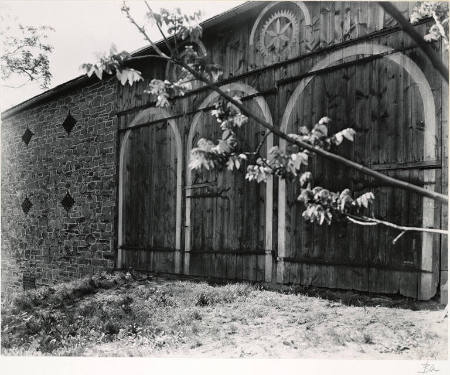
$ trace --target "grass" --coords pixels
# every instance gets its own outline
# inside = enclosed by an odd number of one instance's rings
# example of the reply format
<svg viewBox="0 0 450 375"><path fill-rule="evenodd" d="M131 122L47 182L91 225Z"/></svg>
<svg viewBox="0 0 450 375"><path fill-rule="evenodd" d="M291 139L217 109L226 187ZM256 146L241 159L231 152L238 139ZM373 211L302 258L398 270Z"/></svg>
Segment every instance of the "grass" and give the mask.
<svg viewBox="0 0 450 375"><path fill-rule="evenodd" d="M148 278L137 280L122 273L102 274L72 282L20 293L2 305L2 355L124 356L274 357L309 358L445 358L447 351L447 320L440 321L441 311L430 311L429 305L414 306L415 310L405 307L405 301L389 303L403 307L369 306L370 296L355 297L355 293L328 292L327 298L288 290L283 293L271 291L243 283L214 286L202 282L174 281ZM361 305L364 298L368 304Z"/></svg>

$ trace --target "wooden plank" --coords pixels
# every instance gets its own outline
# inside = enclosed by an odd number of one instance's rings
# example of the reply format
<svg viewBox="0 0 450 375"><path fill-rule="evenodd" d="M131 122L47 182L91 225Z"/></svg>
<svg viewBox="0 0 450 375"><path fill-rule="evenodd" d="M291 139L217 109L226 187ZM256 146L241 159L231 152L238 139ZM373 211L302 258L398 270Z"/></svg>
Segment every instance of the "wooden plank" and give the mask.
<svg viewBox="0 0 450 375"><path fill-rule="evenodd" d="M448 94L448 86L442 79L441 84L441 101L442 105L441 124L441 143L442 147L441 158L443 162L441 184L441 192L448 195L448 173L449 169L448 162L448 141L449 143L448 134L448 105L449 101ZM448 303L448 236L442 236L441 241L441 270L440 291L441 297L440 301L444 304ZM441 213L441 228L448 228L448 205L443 205ZM443 57L443 61L448 64L448 51L444 49L441 42L441 49Z"/></svg>
<svg viewBox="0 0 450 375"><path fill-rule="evenodd" d="M402 220L411 226L417 226L421 224L420 216L421 210L420 203L421 198L413 194L404 194L404 199L406 204L407 210L403 209L402 216ZM418 283L419 275L417 274L403 272L400 275L400 280L399 291L401 295L417 298ZM411 254L404 255L402 261L409 264L418 265L418 257L420 256L419 247L419 241L416 239L420 238L420 234L410 234L408 237L406 242L403 246L403 251ZM419 170L412 170L408 171L409 179L413 181L419 178Z"/></svg>
<svg viewBox="0 0 450 375"><path fill-rule="evenodd" d="M249 186L238 181L235 186L243 191L233 190L230 194L235 205L231 206L227 201L216 199L207 199L203 202L197 201L192 203L193 231L198 248L213 251L224 248L234 249L261 248L260 243L267 231L268 209L260 200L265 197L263 190L255 186ZM419 118L421 114L417 104L417 93L402 93L405 85L401 78L390 79L390 74L401 70L393 67L392 63L383 62L378 66L388 66L387 77L390 85L384 95L388 112L392 109L395 120L389 119L388 132L372 128L364 138L363 148L355 148L355 158L363 161L377 162L380 167L389 165L398 166L399 161L418 164L422 149L414 148L410 159L404 156L413 147L419 147L417 129L410 134L406 145L401 140L404 132L411 131L403 125L397 128L390 127L394 123L406 123L403 109L397 111L394 106L404 107L400 100L408 100L405 111L413 109L417 112L409 115ZM303 223L301 217L301 209L295 202L297 185L286 186L288 207L286 208L287 226L285 255L301 254L321 258L344 256L356 262L365 256L366 252L360 242L377 242L382 232L370 235L352 228L346 230L346 236L351 241L347 249L343 244L347 241L338 241L333 233L329 233L319 228L312 229ZM366 103L371 99L365 97L368 93L364 92L360 107L354 98L357 83L362 87L372 79L376 80L377 94L385 79L381 77L370 78L370 69L360 70L356 67L351 69L357 71L357 79L350 74L350 79L344 86L346 90L340 91L337 83L332 84L332 90L341 102L334 109L336 116L343 115L342 124L347 123L353 119L348 109L353 107L359 122L371 124ZM365 32L364 19L371 17L371 26L376 28L381 18L376 6L365 3L353 4L347 3L331 4L333 11L327 18L323 28L325 32L323 41L327 43L339 41L344 37L344 31L335 39L334 33L343 20L344 29L348 29L349 21L347 7L352 7L350 21L357 17L361 33ZM216 274L216 269L225 270L227 277L242 277L253 272L255 280L261 278L260 270L265 269L265 280L270 269L259 262L262 256L254 256L236 257L235 264L226 257L226 265L219 266L216 257L205 254L197 257L202 274ZM295 129L297 119L303 124L310 126L322 115L321 108L332 103L329 99L324 100L323 89L319 84L320 80L316 76L301 96L289 124L291 129ZM249 31L251 25L243 25L241 30L246 30L216 43L212 53L223 61L228 61L229 69L226 74L243 72L247 67L240 57L248 44L244 34ZM145 221L146 212L152 210L152 221L147 232L135 232L135 237L142 241L141 235L149 236L145 240L172 244L173 238L169 232L161 229L172 225L172 220L167 216L154 220L157 211L164 211L166 202L158 201L153 205L146 199L136 212L136 216ZM317 285L336 285L336 275L342 273L342 268L310 266L305 268L304 281ZM340 282L345 287L363 288L364 278L359 276L354 269L349 267L345 270ZM274 113L282 112L290 93L288 89L280 88L280 93L271 104ZM268 69L266 74L250 78L256 87L271 87L273 80L274 72ZM323 55L315 59L309 58L302 62L290 65L288 69L280 67L277 74L282 74L286 71L305 70ZM327 163L319 162L313 165L319 176L323 168L324 177L328 182L333 176L333 166ZM171 187L175 180L172 171L159 165L157 175L160 181L168 181ZM288 268L286 275L289 282L296 282L301 279L301 266ZM170 138L170 149L155 145L147 148L155 147L158 152L172 160L174 156L173 140ZM149 189L161 195L171 194L171 189L158 186L153 178L144 182L152 184ZM388 212L392 208L390 201L395 205L405 201L405 195L399 196L400 202L393 196L385 197ZM376 149L378 160L370 160L370 142L373 137L373 146L383 144L384 148ZM128 92L126 107L141 102L139 97L132 98L132 93ZM204 120L201 130L214 137L214 132L206 132L206 128L213 122ZM339 169L336 173L336 180L342 181L346 176ZM133 167L137 170L146 166L146 161L136 160L139 166ZM370 9L371 15L366 11L356 16L358 7ZM374 99L372 105L377 116L380 106ZM326 80L332 79L345 72L341 71L327 76ZM398 96L400 103L391 103L390 97L395 101ZM151 227L157 229L153 239ZM343 153L352 151L347 148L343 148ZM319 8L323 4L307 6ZM232 48L231 44L237 41L236 48ZM340 105L344 105L344 110L338 111ZM157 141L164 140L156 134ZM386 43L386 39L375 43ZM409 103L410 97L414 97L414 101ZM291 91L296 85L288 86ZM400 81L400 87L393 84ZM250 136L245 129L245 137ZM232 178L223 182L233 182ZM133 95L140 94L138 89ZM278 256L283 254L282 247ZM250 209L256 203L255 210ZM336 8L340 12L336 16ZM265 246L269 242L266 237ZM139 187L141 194L144 189ZM144 148L143 153L149 152ZM281 203L279 211L283 208Z"/></svg>
<svg viewBox="0 0 450 375"><path fill-rule="evenodd" d="M419 286L419 298L423 300L427 300L433 297L436 292L436 287L438 282L435 276L435 272L436 255L433 246L433 238L431 233L422 233L422 240L421 269L431 273L422 273L421 276ZM423 198L423 219L422 226L427 227L434 227L434 202L428 198ZM435 184L436 174L434 170L423 170L424 180L424 187L427 189L434 189Z"/></svg>
<svg viewBox="0 0 450 375"><path fill-rule="evenodd" d="M396 223L407 223L401 219L404 219L407 214L408 216L408 209L406 196L406 192L399 189L392 189L389 195L388 212L388 216L390 220ZM402 260L404 251L407 250L403 248L405 241L400 241L394 246L391 241L397 236L397 231L390 230L386 230L386 235L385 256L384 263L388 265L399 266L403 264ZM390 293L397 294L400 288L400 274L398 271L390 270L385 273L385 284L384 289L386 293ZM402 174L399 178L405 178Z"/></svg>
<svg viewBox="0 0 450 375"><path fill-rule="evenodd" d="M319 27L320 33L320 47L323 48L327 46L330 39L330 34L331 34L333 30L330 30L330 25L331 9L332 3L328 2L325 2L321 1L320 4L320 29Z"/></svg>
<svg viewBox="0 0 450 375"><path fill-rule="evenodd" d="M174 131L176 126L163 123L158 126L146 128L141 128L132 133L128 132L124 137L124 144L121 159L121 181L119 185L119 205L123 206L123 212L119 211L119 226L124 227L125 239L122 235L120 243L159 248L176 248L177 227L181 225L179 218L181 203L176 192L180 191L181 168L175 167L182 150L180 149L181 139L177 142ZM127 266L143 268L147 268L142 262L151 261L142 254L128 257ZM137 124L144 117L152 119L161 114L158 109L150 108L136 116L130 125ZM173 272L172 265L168 266L173 260L173 256L161 260L160 268L166 272ZM154 155L158 155L161 159L157 165L154 160ZM151 266L158 268L158 261ZM166 212L162 217L159 212Z"/></svg>

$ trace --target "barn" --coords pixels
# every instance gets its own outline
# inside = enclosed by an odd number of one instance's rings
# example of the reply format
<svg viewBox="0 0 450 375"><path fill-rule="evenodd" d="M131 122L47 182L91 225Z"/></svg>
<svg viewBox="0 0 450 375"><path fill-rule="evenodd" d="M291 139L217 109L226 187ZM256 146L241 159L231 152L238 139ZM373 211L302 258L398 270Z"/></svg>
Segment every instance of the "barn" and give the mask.
<svg viewBox="0 0 450 375"><path fill-rule="evenodd" d="M133 86L123 86L113 77L101 81L83 75L2 112L2 160L1 164L2 248L1 268L3 296L14 290L31 288L114 268L219 280L243 280L276 284L311 286L400 295L425 300L438 296L446 300L447 264L447 240L445 236L409 232L393 244L397 231L382 227L362 227L345 222L321 226L305 222L301 217L302 207L297 200L298 183L272 177L265 185L244 181L245 172L215 171L199 173L188 168L190 152L200 137L217 138L220 131L207 109L217 100L217 94L198 84L188 94L173 101L169 109L160 109L144 91L150 79L175 77L177 68L163 62L136 60L134 67L144 72L145 81ZM242 96L245 105L262 118L290 134L301 126L310 127L325 115L333 119L331 132L352 126L357 132L356 141L339 149L342 155L383 173L447 195L448 173L448 87L422 52L397 23L374 2L262 2L254 0L203 22L203 39L193 47L224 68L221 87ZM447 228L447 207L415 193L385 185L343 165L316 157L310 164L318 184L337 190L347 186L356 192L373 191L376 197L375 216L403 225ZM239 133L240 140L253 148L267 135L263 151L268 152L272 145L287 146L252 120ZM395 4L407 18L415 3L399 2ZM425 19L414 26L424 36L433 20ZM431 45L446 62L449 56L439 41ZM133 53L137 57L152 53L150 46Z"/></svg>

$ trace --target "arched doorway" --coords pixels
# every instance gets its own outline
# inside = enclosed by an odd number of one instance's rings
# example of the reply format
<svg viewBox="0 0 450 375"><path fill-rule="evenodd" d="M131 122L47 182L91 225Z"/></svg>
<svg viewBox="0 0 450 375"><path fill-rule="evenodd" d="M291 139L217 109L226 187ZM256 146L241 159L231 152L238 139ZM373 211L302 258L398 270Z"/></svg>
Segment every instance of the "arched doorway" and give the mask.
<svg viewBox="0 0 450 375"><path fill-rule="evenodd" d="M160 108L149 108L140 112L128 126L132 128L138 126L136 129L130 129L124 134L120 149L119 172L118 253L117 268L130 268L148 271L175 273L181 273L181 227L182 171L183 156L181 136L174 120L156 122L147 126L140 127L139 125L165 118L170 117L169 113L165 110Z"/></svg>
<svg viewBox="0 0 450 375"><path fill-rule="evenodd" d="M372 64L335 72L333 77L321 76L309 76L301 80L290 97L281 122L281 131L294 132L294 122L310 121L302 125L311 126L332 107L322 108L324 102L341 101L339 105L333 104L341 113L335 112L335 116L344 118L346 113L356 113L358 119L345 127L371 123L367 128L361 127L362 137L374 139L367 143L369 147L358 155L346 156L359 158L358 161L403 179L412 179L413 184L422 182L426 188L435 190L436 169L432 167L437 160L435 103L431 88L423 72L411 58L386 46L366 43L362 43L330 53L327 57L315 64L311 71L316 71L359 56L386 55ZM310 248L302 251L301 261L313 263L305 266L299 262L292 274L310 274L304 279L299 276L300 281L320 286L362 289L377 292L398 293L422 299L430 299L436 292L436 277L433 266L438 260L433 249L433 237L428 233L403 239L404 243L394 249L388 239L391 235L379 228L373 238L359 229L341 229L346 232L340 235L348 241L364 243L369 247L376 243L384 251L369 250L371 259L365 258L364 249L343 249L343 255L347 250L351 254L347 264L336 254L339 259L329 259L321 265L314 263L324 256L323 249L336 247L338 242L325 228L306 229L294 206L294 192L282 179L279 186L278 253L281 260L278 265L280 276L284 274L285 259L289 259L302 248ZM401 203L410 205L409 210L415 213L406 218L397 216L397 220L418 220L416 226L434 227L435 210L431 199L396 192L391 188L380 186L378 190L379 203L378 214L390 216L402 210ZM346 266L350 267L353 261L361 269L367 264L367 270L350 272L341 284L336 279L336 274L343 274ZM326 170L325 162L317 161L321 175L328 173L329 184L335 179L331 174L338 172ZM302 113L302 106L323 111L308 117ZM351 279L361 279L361 285L355 287ZM414 169L414 165L429 165L426 169ZM281 139L280 148L286 148L286 142ZM342 268L336 271L335 265L340 262ZM395 269L385 268L396 262ZM372 102L364 107L363 101ZM416 90L412 93L405 94L408 90ZM408 113L401 113L404 107ZM404 166L402 171L397 166ZM415 270L408 273L406 269Z"/></svg>
<svg viewBox="0 0 450 375"><path fill-rule="evenodd" d="M262 281L270 281L272 276L272 255L273 181L271 177L265 184L248 183L244 179L246 170L234 171L200 173L194 172L187 167L186 172L185 251L184 272L203 276L233 279L246 279ZM208 114L201 111L194 116L189 132L187 144L187 156L200 137L216 139L220 130L215 120ZM247 124L237 131L239 140L251 148L264 137L263 129L254 124ZM272 118L268 105L261 95L243 103L272 124ZM232 83L220 87L225 91L243 96L257 94L256 90L250 86L242 83ZM207 108L218 99L218 94L214 92L204 99L198 109ZM273 135L270 133L261 152L267 152L273 145Z"/></svg>

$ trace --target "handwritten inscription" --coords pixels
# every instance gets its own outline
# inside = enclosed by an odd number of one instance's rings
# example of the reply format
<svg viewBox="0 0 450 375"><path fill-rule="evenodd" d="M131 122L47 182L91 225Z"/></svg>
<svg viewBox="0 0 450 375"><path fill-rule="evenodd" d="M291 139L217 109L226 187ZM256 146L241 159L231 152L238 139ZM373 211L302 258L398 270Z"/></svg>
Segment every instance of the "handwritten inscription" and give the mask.
<svg viewBox="0 0 450 375"><path fill-rule="evenodd" d="M440 371L435 367L436 366L428 361L425 361L427 362L421 364L421 370L416 373L421 374L430 374L435 373Z"/></svg>

